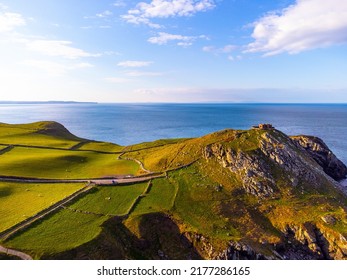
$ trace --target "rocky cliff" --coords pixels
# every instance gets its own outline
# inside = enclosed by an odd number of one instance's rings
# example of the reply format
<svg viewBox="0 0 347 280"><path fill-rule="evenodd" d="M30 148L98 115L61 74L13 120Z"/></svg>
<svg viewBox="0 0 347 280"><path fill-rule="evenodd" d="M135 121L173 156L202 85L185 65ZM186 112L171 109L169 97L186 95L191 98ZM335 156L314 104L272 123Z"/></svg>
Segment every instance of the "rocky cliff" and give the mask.
<svg viewBox="0 0 347 280"><path fill-rule="evenodd" d="M328 174L331 177L336 180L341 180L346 178L347 174L347 168L345 164L339 160L323 141L320 138L311 136L303 136L299 136L291 137L299 146L304 148L317 163L323 168L324 172Z"/></svg>
<svg viewBox="0 0 347 280"><path fill-rule="evenodd" d="M242 184L242 188L245 192L262 200L264 205L268 203L273 205L266 207L266 212L276 214L268 216L272 224L281 231L281 241L272 244L272 254L265 256L246 244L230 242L228 248L216 255L210 257L215 258L230 259L241 258L248 259L271 258L294 259L347 259L347 252L346 231L339 232L337 224L346 226L346 197L340 193L341 187L336 181L345 178L347 174L347 168L318 137L303 136L289 137L278 131L272 130L263 132L257 139L257 147L251 151L239 149L227 142L219 142L207 145L203 150L203 157L208 161L217 161L221 167L227 169L237 177ZM270 201L286 201L285 192L289 192L291 198L289 200L295 199L296 203L301 199L315 195L330 196L334 193L334 200L339 200L342 216L338 217L329 214L329 211L322 211L322 215L316 219L312 217L298 217L299 222L284 218L279 219L278 215L282 215L282 207L274 206ZM321 208L326 208L326 203L321 203ZM295 209L285 209L285 211L295 211ZM305 206L310 204L312 202L307 202Z"/></svg>

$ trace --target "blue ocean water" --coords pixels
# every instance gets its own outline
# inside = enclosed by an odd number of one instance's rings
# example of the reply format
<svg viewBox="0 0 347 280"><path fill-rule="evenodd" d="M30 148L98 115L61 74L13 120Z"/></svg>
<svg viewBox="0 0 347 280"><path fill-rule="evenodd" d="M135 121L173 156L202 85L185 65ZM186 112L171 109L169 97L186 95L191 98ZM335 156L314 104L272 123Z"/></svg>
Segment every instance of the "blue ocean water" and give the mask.
<svg viewBox="0 0 347 280"><path fill-rule="evenodd" d="M317 136L323 139L339 158L347 164L347 104L215 104L88 104L0 104L0 122L11 123L24 123L45 120L53 120L61 123L73 133L81 137L125 145L166 138L197 137L225 128L246 129L257 123L271 123L278 129L289 135L307 134Z"/></svg>

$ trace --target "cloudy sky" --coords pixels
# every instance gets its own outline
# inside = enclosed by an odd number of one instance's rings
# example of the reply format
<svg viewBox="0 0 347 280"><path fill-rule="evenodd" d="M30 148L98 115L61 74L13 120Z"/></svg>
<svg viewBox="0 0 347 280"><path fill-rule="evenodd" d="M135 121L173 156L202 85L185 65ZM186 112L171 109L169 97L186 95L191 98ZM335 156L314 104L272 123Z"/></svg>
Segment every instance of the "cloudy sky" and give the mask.
<svg viewBox="0 0 347 280"><path fill-rule="evenodd" d="M0 0L0 100L62 100L112 102L347 102L347 0L341 0L182 0L30 0Z"/></svg>

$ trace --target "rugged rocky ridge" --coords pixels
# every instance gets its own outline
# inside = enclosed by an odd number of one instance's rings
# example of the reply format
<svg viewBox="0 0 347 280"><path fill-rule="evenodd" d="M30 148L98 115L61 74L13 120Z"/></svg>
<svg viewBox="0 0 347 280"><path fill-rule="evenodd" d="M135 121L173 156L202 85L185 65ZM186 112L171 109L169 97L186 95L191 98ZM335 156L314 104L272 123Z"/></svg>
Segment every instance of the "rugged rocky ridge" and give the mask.
<svg viewBox="0 0 347 280"><path fill-rule="evenodd" d="M307 193L328 195L330 189L338 192L341 187L336 181L346 177L347 171L346 167L319 138L307 136L289 137L277 130L270 130L261 134L258 139L257 148L247 151L240 149L236 149L227 142L219 142L207 145L202 152L203 156L207 161L216 160L222 166L237 176L242 183L242 187L245 192L264 201L279 200L283 199L284 189L288 189L291 197L299 197ZM281 229L281 241L271 245L272 254L265 256L259 253L246 244L231 242L228 248L216 255L208 255L212 258L232 259L239 258L253 259L264 258L301 259L347 259L347 248L346 235L336 231L336 223L346 224L346 196L342 195L340 199L343 213L342 218L337 218L333 215L322 215L319 221L293 222L282 223ZM272 218L272 223L276 223L276 218Z"/></svg>
<svg viewBox="0 0 347 280"><path fill-rule="evenodd" d="M346 178L347 174L347 168L345 164L339 160L323 141L320 138L312 136L306 136L303 135L299 136L291 137L299 146L304 148L319 165L323 168L324 172L336 180L341 180Z"/></svg>
<svg viewBox="0 0 347 280"><path fill-rule="evenodd" d="M339 179L347 174L346 166L340 161L336 157L332 152L320 139L311 137L299 138L293 137L293 140L281 132L273 130L271 133L267 132L263 133L259 140L259 147L252 153L233 149L226 143L216 143L208 145L203 149L203 155L205 159L216 158L224 168L228 168L232 172L237 174L241 181L246 192L263 198L268 197L273 197L276 189L276 183L273 177L274 171L274 165L286 174L286 178L289 184L295 187L303 180L314 186L321 184L322 179L329 181L337 185L331 178L335 179ZM308 148L302 149L303 146Z"/></svg>

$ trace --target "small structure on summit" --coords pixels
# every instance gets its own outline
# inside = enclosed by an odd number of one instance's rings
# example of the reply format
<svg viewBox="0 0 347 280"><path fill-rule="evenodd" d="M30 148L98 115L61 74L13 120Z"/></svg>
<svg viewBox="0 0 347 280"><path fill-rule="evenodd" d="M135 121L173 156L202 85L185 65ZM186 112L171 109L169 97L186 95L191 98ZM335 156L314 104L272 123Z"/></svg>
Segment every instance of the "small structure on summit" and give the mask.
<svg viewBox="0 0 347 280"><path fill-rule="evenodd" d="M258 125L252 126L252 128L257 129L264 129L262 130L274 129L274 126L271 124L260 124Z"/></svg>

